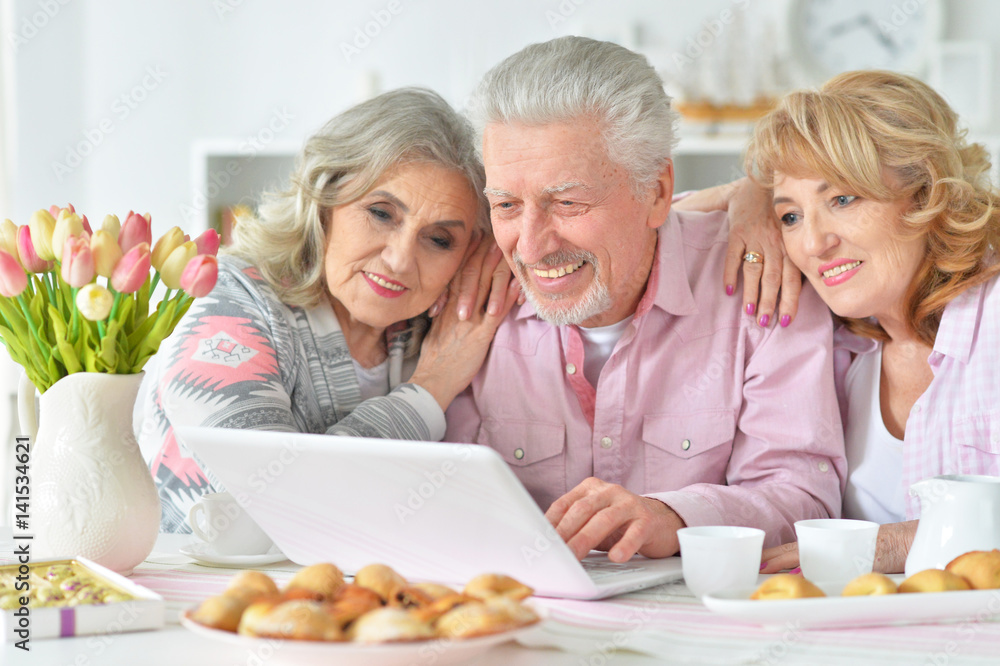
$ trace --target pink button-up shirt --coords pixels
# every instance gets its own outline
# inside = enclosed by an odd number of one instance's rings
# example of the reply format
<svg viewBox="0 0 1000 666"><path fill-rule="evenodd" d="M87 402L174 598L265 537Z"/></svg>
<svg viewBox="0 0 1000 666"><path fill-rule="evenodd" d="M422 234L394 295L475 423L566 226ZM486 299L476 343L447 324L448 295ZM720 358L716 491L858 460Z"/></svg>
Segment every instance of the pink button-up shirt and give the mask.
<svg viewBox="0 0 1000 666"><path fill-rule="evenodd" d="M448 409L446 440L486 444L500 453L543 509L590 475L665 502L689 525L745 525L766 529L768 546L794 540L793 522L800 519L839 516L845 471L844 444L833 379L830 312L809 285L804 285L794 326L762 328L741 311L741 300L725 295L721 285L728 227L725 212L706 214L673 211L660 231L658 249L645 292L630 323L601 372L596 388L583 376L584 348L577 326L554 326L538 319L529 303L512 312L499 328L485 364L469 388Z"/></svg>
<svg viewBox="0 0 1000 666"><path fill-rule="evenodd" d="M933 349L927 360L934 376L929 386L913 405L905 425L903 453L903 489L923 479L942 474L977 474L1000 476L1000 277L966 290L947 305L943 313ZM877 349L876 341L858 337L839 327L836 333L838 391L845 416L851 396L846 394L844 378L851 359L849 353L859 354L870 353ZM919 499L907 495L906 511L907 519L920 518Z"/></svg>

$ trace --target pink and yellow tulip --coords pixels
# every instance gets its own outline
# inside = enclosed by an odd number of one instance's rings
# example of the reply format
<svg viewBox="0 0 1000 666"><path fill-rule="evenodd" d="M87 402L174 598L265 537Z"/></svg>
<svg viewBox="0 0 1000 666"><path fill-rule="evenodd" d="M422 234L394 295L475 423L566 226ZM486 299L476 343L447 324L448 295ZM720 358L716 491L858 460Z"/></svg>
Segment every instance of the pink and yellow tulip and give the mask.
<svg viewBox="0 0 1000 666"><path fill-rule="evenodd" d="M149 218L131 212L122 225L118 238L118 242L124 254L137 245L144 243L151 247L152 243L151 224Z"/></svg>
<svg viewBox="0 0 1000 666"><path fill-rule="evenodd" d="M110 279L116 265L121 259L123 255L115 237L107 230L102 227L91 238L90 245L94 260L95 271L99 275Z"/></svg>
<svg viewBox="0 0 1000 666"><path fill-rule="evenodd" d="M20 295L27 287L27 276L21 266L15 258L5 251L0 250L0 295L10 298L14 298Z"/></svg>
<svg viewBox="0 0 1000 666"><path fill-rule="evenodd" d="M38 210L31 216L28 227L30 231L32 244L39 258L44 261L53 261L55 257L52 245L52 239L56 221L48 211L42 210Z"/></svg>
<svg viewBox="0 0 1000 666"><path fill-rule="evenodd" d="M18 256L25 271L29 273L41 273L49 271L52 267L52 263L41 258L36 251L33 241L33 236L28 226L23 226L18 229L17 242Z"/></svg>
<svg viewBox="0 0 1000 666"><path fill-rule="evenodd" d="M174 249L166 259L160 269L160 276L164 284L171 289L175 289L180 288L180 284L181 276L188 263L198 254L196 245L194 241L187 241Z"/></svg>
<svg viewBox="0 0 1000 666"><path fill-rule="evenodd" d="M115 267L110 278L111 286L120 293L133 293L139 290L148 278L151 265L151 257L148 243L141 243L131 248L121 259Z"/></svg>
<svg viewBox="0 0 1000 666"><path fill-rule="evenodd" d="M82 236L71 236L66 239L62 253L61 278L73 288L79 288L91 282L95 275L95 263L88 239Z"/></svg>
<svg viewBox="0 0 1000 666"><path fill-rule="evenodd" d="M180 287L189 295L196 298L208 295L216 285L218 274L218 260L213 254L202 254L190 259L180 278Z"/></svg>

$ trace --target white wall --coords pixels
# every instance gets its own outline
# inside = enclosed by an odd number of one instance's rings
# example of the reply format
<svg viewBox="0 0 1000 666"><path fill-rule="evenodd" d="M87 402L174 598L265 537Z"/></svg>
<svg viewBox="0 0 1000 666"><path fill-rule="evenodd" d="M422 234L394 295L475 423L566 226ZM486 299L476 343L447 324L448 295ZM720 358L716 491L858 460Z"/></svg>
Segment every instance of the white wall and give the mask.
<svg viewBox="0 0 1000 666"><path fill-rule="evenodd" d="M620 35L619 25L639 25L642 45L661 49L681 49L686 38L725 8L746 7L748 16L780 15L785 0L460 0L45 0L3 0L14 25L4 27L3 46L15 56L14 153L9 209L1 213L22 224L36 208L71 201L98 221L108 211L121 215L131 208L151 212L158 233L175 224L190 226L183 213L195 197L191 180L190 149L194 140L225 137L243 140L282 125L275 114L291 116L274 140L297 143L326 119L362 97L368 71L380 72L382 89L406 85L428 85L459 105L488 66L524 45L583 28L597 34ZM994 58L1000 58L1000 38L994 28L1000 18L1000 4L986 0L946 0L947 38L984 39L994 44ZM373 19L373 13L392 18L359 54L346 57L341 48ZM70 154L78 149L89 154L79 159Z"/></svg>

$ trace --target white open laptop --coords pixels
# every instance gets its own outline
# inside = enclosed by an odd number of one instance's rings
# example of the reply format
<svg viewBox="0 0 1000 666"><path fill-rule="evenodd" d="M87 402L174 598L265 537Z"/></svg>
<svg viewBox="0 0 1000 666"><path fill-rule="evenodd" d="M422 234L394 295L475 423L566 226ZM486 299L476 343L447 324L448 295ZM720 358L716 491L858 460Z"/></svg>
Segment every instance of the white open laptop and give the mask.
<svg viewBox="0 0 1000 666"><path fill-rule="evenodd" d="M682 578L679 556L657 560L638 557L623 565L610 562L604 553L593 553L581 564L559 537L519 480L496 452L484 446L229 429L177 427L175 433L222 482L290 560L303 565L331 561L350 574L370 562L386 563L408 578L460 584L483 572L506 573L533 587L540 596L586 599L601 598Z"/></svg>

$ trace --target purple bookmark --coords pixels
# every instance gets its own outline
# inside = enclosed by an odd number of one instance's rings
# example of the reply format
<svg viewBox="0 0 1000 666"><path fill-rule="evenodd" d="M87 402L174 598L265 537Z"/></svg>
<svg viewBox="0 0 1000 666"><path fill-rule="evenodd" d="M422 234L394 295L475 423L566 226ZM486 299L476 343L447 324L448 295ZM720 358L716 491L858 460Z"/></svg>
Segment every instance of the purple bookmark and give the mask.
<svg viewBox="0 0 1000 666"><path fill-rule="evenodd" d="M76 635L75 630L75 609L74 607L60 609L60 637L73 637Z"/></svg>

